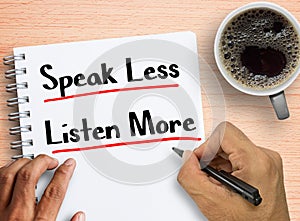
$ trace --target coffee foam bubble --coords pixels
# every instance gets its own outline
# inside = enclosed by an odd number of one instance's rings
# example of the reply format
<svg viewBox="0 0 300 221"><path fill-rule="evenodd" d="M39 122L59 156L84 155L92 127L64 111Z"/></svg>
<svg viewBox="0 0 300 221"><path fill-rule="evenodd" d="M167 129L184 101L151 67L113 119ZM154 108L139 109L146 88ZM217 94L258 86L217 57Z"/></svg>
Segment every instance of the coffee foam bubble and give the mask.
<svg viewBox="0 0 300 221"><path fill-rule="evenodd" d="M299 61L299 37L296 30L290 22L283 16L272 10L266 8L264 9L254 9L246 11L234 17L225 28L222 34L219 46L221 59L226 71L237 81L247 87L258 89L272 88L279 85L288 79L298 65ZM262 73L256 74L251 73L246 67L242 65L241 59L241 55L247 46L257 46L260 48L271 48L279 51L283 53L286 59L286 65L280 73L280 74L273 77L268 77Z"/></svg>

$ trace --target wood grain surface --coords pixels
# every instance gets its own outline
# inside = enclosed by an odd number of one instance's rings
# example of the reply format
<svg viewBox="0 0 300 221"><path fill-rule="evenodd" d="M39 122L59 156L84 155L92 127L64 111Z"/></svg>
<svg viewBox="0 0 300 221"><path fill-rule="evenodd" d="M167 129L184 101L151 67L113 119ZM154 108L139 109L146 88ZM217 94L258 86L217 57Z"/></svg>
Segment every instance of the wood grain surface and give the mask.
<svg viewBox="0 0 300 221"><path fill-rule="evenodd" d="M74 0L70 1L64 0L39 1L19 0L0 0L0 57L11 54L14 47L96 39L171 32L191 30L197 34L199 54L208 62L217 75L224 92L226 104L226 119L234 123L240 128L258 145L278 151L283 158L284 166L285 183L290 213L292 220L300 220L300 77L285 91L291 115L290 119L283 121L277 121L268 97L255 97L243 94L234 89L219 75L213 56L213 42L216 31L223 18L232 10L249 2L240 0L231 1L189 0L174 0L170 1L162 0L154 0L150 1L144 0L105 0L101 1L91 0ZM6 100L13 95L5 92L5 85L13 82L4 78L4 73L0 83L0 167L8 162L11 156L19 153L9 149L9 143L17 138L8 135L8 129L16 124L7 120L7 114L17 109L6 107ZM300 1L282 1L275 2L289 10L300 21ZM2 73L8 68L0 64L0 69ZM209 118L209 114L205 113L205 119ZM208 108L208 104L204 104L204 108Z"/></svg>

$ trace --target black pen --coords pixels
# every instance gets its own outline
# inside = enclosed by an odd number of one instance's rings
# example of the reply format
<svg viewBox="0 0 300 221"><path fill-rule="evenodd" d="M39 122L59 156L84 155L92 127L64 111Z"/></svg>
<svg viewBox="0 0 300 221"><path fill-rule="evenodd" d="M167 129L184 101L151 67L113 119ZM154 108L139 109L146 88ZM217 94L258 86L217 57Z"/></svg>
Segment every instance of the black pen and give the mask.
<svg viewBox="0 0 300 221"><path fill-rule="evenodd" d="M262 202L262 198L260 197L259 190L256 188L250 185L227 172L222 170L219 171L215 169L208 165L207 167L200 169L204 172L232 190L233 191L239 194L245 199L249 202L256 206L257 206ZM171 149L181 157L185 151L174 147Z"/></svg>

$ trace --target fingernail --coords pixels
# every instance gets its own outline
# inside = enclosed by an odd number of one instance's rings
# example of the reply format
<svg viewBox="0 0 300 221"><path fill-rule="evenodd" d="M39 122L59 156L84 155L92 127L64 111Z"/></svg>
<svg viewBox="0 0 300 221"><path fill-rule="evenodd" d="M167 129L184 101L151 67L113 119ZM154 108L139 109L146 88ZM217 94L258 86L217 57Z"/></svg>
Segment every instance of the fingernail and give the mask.
<svg viewBox="0 0 300 221"><path fill-rule="evenodd" d="M80 213L78 217L77 221L85 221L86 220L85 215L85 213Z"/></svg>
<svg viewBox="0 0 300 221"><path fill-rule="evenodd" d="M189 150L185 150L182 157L184 163L189 159L192 153L193 152Z"/></svg>
<svg viewBox="0 0 300 221"><path fill-rule="evenodd" d="M8 167L14 162L16 161L14 160L9 161L7 164L6 163L4 167Z"/></svg>
<svg viewBox="0 0 300 221"><path fill-rule="evenodd" d="M68 166L72 166L75 162L75 160L71 158L67 159L64 163L64 165Z"/></svg>

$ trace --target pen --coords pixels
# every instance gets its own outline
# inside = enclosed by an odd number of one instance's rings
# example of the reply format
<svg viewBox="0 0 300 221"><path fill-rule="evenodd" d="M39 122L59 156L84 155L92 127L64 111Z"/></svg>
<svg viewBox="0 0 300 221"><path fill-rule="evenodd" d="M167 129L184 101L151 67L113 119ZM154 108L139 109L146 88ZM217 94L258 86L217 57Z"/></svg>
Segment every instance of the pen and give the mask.
<svg viewBox="0 0 300 221"><path fill-rule="evenodd" d="M259 190L234 176L233 176L229 173L223 170L219 171L215 169L208 165L208 166L205 167L201 169L201 170L221 183L226 186L234 192L238 193L239 194L246 200L256 206L257 206L262 202L262 198L260 197ZM174 147L171 149L181 157L185 151Z"/></svg>

